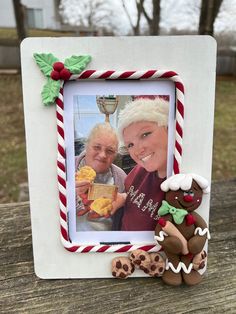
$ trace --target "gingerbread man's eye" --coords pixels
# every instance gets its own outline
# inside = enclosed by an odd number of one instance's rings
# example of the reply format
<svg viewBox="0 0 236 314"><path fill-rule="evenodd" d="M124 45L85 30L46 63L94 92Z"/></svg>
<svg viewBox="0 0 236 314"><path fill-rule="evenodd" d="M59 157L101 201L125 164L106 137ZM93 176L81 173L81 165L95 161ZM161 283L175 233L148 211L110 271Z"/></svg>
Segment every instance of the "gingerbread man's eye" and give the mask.
<svg viewBox="0 0 236 314"><path fill-rule="evenodd" d="M194 197L194 192L191 190L188 191L183 193L184 196L188 196L187 195Z"/></svg>

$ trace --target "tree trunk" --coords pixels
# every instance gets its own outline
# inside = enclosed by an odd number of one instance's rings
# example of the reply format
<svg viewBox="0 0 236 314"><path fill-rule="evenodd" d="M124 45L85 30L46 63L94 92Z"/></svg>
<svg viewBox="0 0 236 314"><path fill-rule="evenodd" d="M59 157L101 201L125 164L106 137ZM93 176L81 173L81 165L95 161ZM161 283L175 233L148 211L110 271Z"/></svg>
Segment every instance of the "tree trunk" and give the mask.
<svg viewBox="0 0 236 314"><path fill-rule="evenodd" d="M24 6L22 5L20 0L13 0L14 12L15 15L16 25L18 37L19 42L21 42L26 36L27 38L27 34L25 26L25 13Z"/></svg>
<svg viewBox="0 0 236 314"><path fill-rule="evenodd" d="M140 35L140 22L142 10L142 8L143 2L146 0L139 0L141 1L136 0L135 2L137 11L137 19L135 24L132 23L132 20L127 8L125 4L124 0L122 0L122 5L129 21L131 27L133 32L133 35Z"/></svg>
<svg viewBox="0 0 236 314"><path fill-rule="evenodd" d="M201 3L201 7L199 23L199 27L198 31L199 35L209 35L213 36L214 34L214 23L218 13L223 0L202 0Z"/></svg>
<svg viewBox="0 0 236 314"><path fill-rule="evenodd" d="M149 17L143 5L143 1L142 3L140 3L143 14L146 19L149 26L149 35L159 35L159 31L160 13L160 0L152 0L153 7L152 14L152 18Z"/></svg>
<svg viewBox="0 0 236 314"><path fill-rule="evenodd" d="M160 0L153 0L153 16L151 25L150 30L150 35L159 35L159 31L160 15Z"/></svg>

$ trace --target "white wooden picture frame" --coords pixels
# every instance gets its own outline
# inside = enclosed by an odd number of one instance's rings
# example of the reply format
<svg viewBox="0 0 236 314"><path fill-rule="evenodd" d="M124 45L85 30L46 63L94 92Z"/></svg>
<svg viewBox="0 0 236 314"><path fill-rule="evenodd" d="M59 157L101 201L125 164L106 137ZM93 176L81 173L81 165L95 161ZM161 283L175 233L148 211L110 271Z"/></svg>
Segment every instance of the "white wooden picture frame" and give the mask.
<svg viewBox="0 0 236 314"><path fill-rule="evenodd" d="M92 60L84 71L71 77L72 80L108 80L123 79L128 81L132 79L155 80L165 79L174 82L176 94L176 110L175 119L177 124L175 140L174 165L174 173L183 172L193 172L201 175L211 182L211 165L214 101L216 46L214 40L207 36L182 36L180 37L138 37L116 38L81 38L77 40L73 38L30 38L23 41L21 48L23 88L29 181L33 243L35 270L37 275L42 278L78 278L111 277L110 264L113 257L118 256L139 247L149 251L159 250L155 243L97 245L73 243L69 240L66 201L66 189L63 118L63 93L62 88L59 96L56 100L57 106L44 107L40 94L46 79L39 70L33 57L35 53L54 54L61 62L72 55L90 55ZM205 220L209 220L209 194L204 199L198 211ZM137 272L132 276L143 276L142 272ZM89 252L89 254L78 254L74 252Z"/></svg>

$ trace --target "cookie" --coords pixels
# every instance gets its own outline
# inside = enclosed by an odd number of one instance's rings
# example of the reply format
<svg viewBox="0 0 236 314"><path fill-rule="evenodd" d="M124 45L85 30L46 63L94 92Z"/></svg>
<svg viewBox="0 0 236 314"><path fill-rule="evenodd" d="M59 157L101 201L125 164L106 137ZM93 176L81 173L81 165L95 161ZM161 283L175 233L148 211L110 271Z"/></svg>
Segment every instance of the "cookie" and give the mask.
<svg viewBox="0 0 236 314"><path fill-rule="evenodd" d="M140 269L144 271L144 272L148 274L149 272L149 266L151 262L150 254L145 251L140 249L138 249L131 252L130 257L131 262L135 265L135 267Z"/></svg>
<svg viewBox="0 0 236 314"><path fill-rule="evenodd" d="M163 274L165 270L166 261L165 260L160 253L150 253L150 256L151 262L149 266L149 272L148 274L153 277L161 277Z"/></svg>
<svg viewBox="0 0 236 314"><path fill-rule="evenodd" d="M91 203L90 208L92 210L97 213L101 216L103 216L108 215L112 208L112 200L107 198L98 198Z"/></svg>
<svg viewBox="0 0 236 314"><path fill-rule="evenodd" d="M119 278L124 279L131 275L134 271L134 265L133 265L128 257L117 257L112 260L112 276L116 278Z"/></svg>
<svg viewBox="0 0 236 314"><path fill-rule="evenodd" d="M96 173L93 168L92 168L89 166L83 166L85 167L81 167L76 173L75 177L77 182L82 181L90 181L90 182L94 181L95 177L96 177Z"/></svg>

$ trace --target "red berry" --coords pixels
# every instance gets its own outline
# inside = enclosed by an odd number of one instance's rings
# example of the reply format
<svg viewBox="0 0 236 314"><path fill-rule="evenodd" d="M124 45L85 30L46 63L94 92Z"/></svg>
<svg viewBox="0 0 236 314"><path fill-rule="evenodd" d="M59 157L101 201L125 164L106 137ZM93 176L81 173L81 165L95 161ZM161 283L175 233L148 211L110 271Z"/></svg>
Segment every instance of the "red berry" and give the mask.
<svg viewBox="0 0 236 314"><path fill-rule="evenodd" d="M54 80L59 80L60 78L60 73L57 71L53 70L50 75L50 77Z"/></svg>
<svg viewBox="0 0 236 314"><path fill-rule="evenodd" d="M67 69L65 68L61 70L60 73L60 78L63 80L69 80L69 79L71 75L70 71Z"/></svg>
<svg viewBox="0 0 236 314"><path fill-rule="evenodd" d="M55 62L53 65L53 69L59 72L63 69L64 69L64 64L61 62Z"/></svg>

